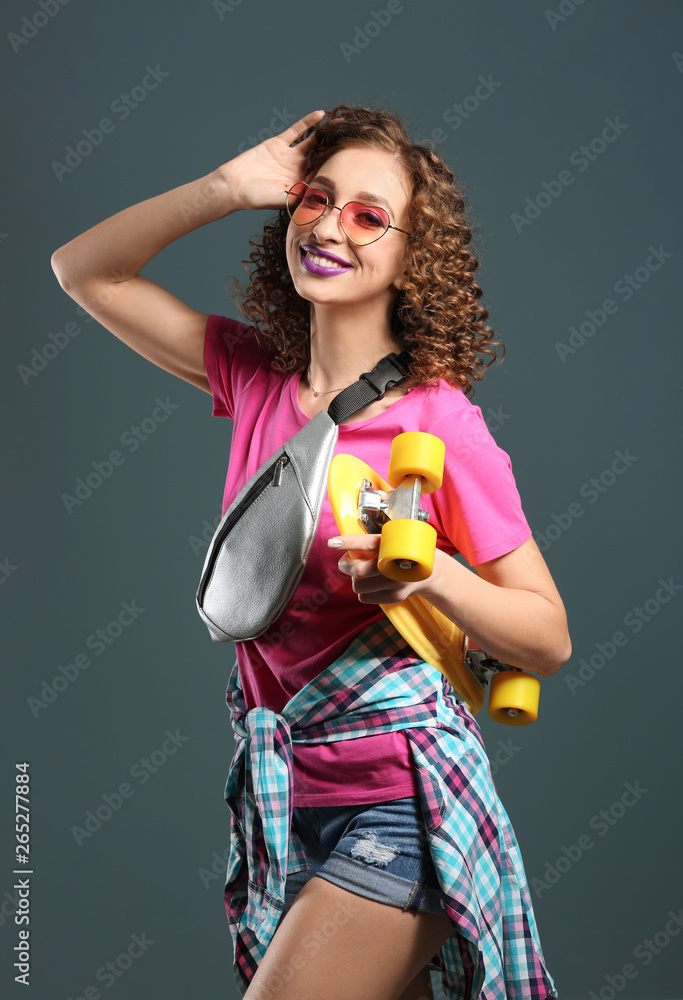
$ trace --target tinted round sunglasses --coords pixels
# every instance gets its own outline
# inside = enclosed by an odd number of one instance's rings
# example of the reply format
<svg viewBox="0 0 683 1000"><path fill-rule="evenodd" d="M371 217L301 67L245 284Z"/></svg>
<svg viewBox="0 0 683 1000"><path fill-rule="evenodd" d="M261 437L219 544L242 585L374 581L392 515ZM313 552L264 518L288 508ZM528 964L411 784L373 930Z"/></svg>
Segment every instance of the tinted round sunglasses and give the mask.
<svg viewBox="0 0 683 1000"><path fill-rule="evenodd" d="M287 191L286 205L289 216L294 224L300 226L308 225L320 219L330 207L340 212L340 222L343 232L352 243L361 246L370 244L378 240L391 228L410 236L409 233L390 224L388 213L382 207L370 207L358 202L348 202L341 208L331 205L325 192L314 188L304 182L299 182Z"/></svg>

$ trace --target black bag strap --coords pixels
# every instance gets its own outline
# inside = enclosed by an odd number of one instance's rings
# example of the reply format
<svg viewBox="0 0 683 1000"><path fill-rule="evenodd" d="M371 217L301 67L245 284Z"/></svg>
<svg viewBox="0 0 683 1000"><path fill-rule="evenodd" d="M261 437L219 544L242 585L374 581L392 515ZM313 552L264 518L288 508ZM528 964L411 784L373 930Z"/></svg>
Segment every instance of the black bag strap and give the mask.
<svg viewBox="0 0 683 1000"><path fill-rule="evenodd" d="M371 403L384 397L386 391L403 381L409 373L410 352L402 352L401 354L391 353L382 359L370 372L362 374L357 382L346 388L334 397L329 406L327 412L335 423L339 424L353 416Z"/></svg>

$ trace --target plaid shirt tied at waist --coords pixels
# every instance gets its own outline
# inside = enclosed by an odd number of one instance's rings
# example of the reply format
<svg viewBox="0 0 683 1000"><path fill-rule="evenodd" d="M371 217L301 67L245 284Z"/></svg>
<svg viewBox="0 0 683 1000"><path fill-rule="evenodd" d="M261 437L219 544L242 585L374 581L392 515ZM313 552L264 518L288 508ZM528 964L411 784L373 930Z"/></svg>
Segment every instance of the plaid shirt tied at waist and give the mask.
<svg viewBox="0 0 683 1000"><path fill-rule="evenodd" d="M293 803L293 743L322 743L406 729L412 752L430 849L454 932L429 967L441 971L444 994L451 1000L544 1000L558 997L544 962L523 866L512 826L495 790L479 727L441 673L418 658L387 619L381 619L359 635L341 657L301 689L278 713L260 706L247 711L235 662L226 693L236 744L224 795L230 810L231 841L225 888L225 903L234 950L234 973L239 988L244 994L277 927L283 908L287 875L309 867L304 846L291 826Z"/></svg>

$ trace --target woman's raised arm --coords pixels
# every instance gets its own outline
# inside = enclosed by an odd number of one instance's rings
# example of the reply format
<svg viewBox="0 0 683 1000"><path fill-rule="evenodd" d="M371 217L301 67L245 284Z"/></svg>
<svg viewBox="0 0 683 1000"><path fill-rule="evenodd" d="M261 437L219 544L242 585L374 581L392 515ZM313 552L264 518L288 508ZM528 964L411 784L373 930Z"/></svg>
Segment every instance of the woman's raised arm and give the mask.
<svg viewBox="0 0 683 1000"><path fill-rule="evenodd" d="M60 247L52 256L51 264L63 290L108 330L154 364L210 393L203 362L204 337L208 314L197 311L138 272L162 249L187 233L241 209L283 208L286 188L303 177L306 169L305 155L314 140L313 135L292 148L291 144L324 115L318 110L305 116L284 132L239 155L203 177L122 210Z"/></svg>

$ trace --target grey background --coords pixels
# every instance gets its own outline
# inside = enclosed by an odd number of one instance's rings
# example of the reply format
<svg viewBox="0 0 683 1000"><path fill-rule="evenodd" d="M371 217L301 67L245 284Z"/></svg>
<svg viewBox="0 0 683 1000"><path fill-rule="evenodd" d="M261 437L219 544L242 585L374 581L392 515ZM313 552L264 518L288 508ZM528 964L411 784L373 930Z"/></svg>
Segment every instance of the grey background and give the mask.
<svg viewBox="0 0 683 1000"><path fill-rule="evenodd" d="M191 543L219 513L230 442L230 423L211 419L211 398L145 361L77 309L50 271L50 253L77 234L127 206L203 175L230 158L279 111L294 117L340 102L384 105L408 116L417 139L430 138L459 175L482 246L480 280L494 327L509 349L504 364L493 368L473 399L490 419L498 443L509 452L528 520L541 534L578 501L584 513L552 539L544 554L567 606L575 653L560 673L543 681L540 719L530 728L508 730L480 716L500 792L521 843L546 958L563 1000L670 1000L681 995L681 937L665 933L670 910L680 915L680 718L679 593L657 603L659 578L683 584L679 560L680 276L680 143L675 130L683 90L681 5L673 2L563 2L564 21L547 17L561 1L515 3L409 0L361 51L342 53L385 2L279 4L246 0L220 12L209 2L84 3L73 0L13 50L11 40L41 8L27 1L3 8L4 171L0 276L4 287L2 422L3 500L0 603L3 615L1 947L2 981L14 996L12 895L14 763L29 760L32 779L31 997L75 999L91 984L104 996L237 997L219 871L230 835L222 792L234 745L224 695L233 648L213 645L193 606L204 551ZM197 231L164 250L143 272L197 309L238 316L224 289L268 214L241 213ZM145 611L37 716L28 703L133 599ZM69 515L60 497L118 446L126 461ZM135 793L79 847L70 829L127 780ZM555 347L608 297L619 309L563 363ZM52 166L106 115L116 127L61 181ZM134 453L120 446L120 437L166 397L178 407ZM142 932L155 943L109 988L95 974ZM158 64L168 75L124 121L109 106ZM575 180L519 233L512 219L566 168ZM489 74L500 85L454 130L443 115ZM671 255L626 302L612 289L661 246ZM143 785L129 773L176 729L186 740ZM606 117L629 126L582 171L571 153L601 134ZM28 380L19 373L70 320L82 331ZM580 489L611 466L617 449L637 457L591 504ZM628 640L580 687L580 669L617 630ZM593 846L544 886L556 861L588 834ZM650 599L653 616L637 633L623 618ZM646 791L629 808L617 805L628 783ZM611 818L603 836L595 818L603 809ZM646 962L643 941L658 941ZM636 978L618 978L629 963Z"/></svg>

